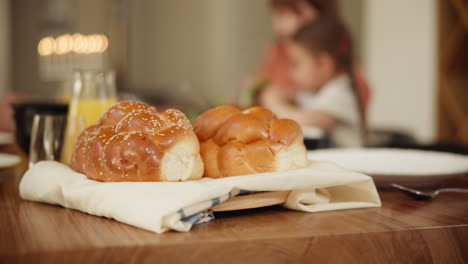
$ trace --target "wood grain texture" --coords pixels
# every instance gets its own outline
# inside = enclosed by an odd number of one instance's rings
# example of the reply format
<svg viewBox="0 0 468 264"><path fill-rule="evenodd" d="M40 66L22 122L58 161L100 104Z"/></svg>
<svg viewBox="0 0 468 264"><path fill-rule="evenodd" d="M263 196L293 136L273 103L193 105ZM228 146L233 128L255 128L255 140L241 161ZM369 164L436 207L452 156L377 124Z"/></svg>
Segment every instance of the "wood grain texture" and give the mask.
<svg viewBox="0 0 468 264"><path fill-rule="evenodd" d="M326 263L468 263L468 197L463 194L443 194L432 201L421 201L413 200L402 193L391 190L380 190L383 208L356 209L316 213L306 213L288 210L277 206L250 210L216 213L217 220L198 225L188 233L171 232L160 235L111 220L52 205L22 201L18 195L18 186L24 167L19 166L0 171L0 263L199 263L238 263L305 263L309 262ZM468 178L464 175L448 185L468 188Z"/></svg>
<svg viewBox="0 0 468 264"><path fill-rule="evenodd" d="M290 192L288 191L276 191L274 192L263 192L244 195L237 196L230 199L222 203L216 205L211 208L214 212L230 211L234 210L249 209L269 206L281 204L285 203Z"/></svg>

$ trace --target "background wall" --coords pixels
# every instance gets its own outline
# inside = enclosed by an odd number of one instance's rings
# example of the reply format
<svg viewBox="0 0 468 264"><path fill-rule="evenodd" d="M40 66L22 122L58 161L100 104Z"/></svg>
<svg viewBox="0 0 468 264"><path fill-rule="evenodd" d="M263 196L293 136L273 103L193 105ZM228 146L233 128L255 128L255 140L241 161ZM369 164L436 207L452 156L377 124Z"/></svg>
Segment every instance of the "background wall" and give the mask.
<svg viewBox="0 0 468 264"><path fill-rule="evenodd" d="M345 0L339 0L340 12L348 26L353 38L353 48L355 63L362 64L363 48L363 42L365 38L364 24L365 20L364 16L365 0L351 0L353 1Z"/></svg>
<svg viewBox="0 0 468 264"><path fill-rule="evenodd" d="M39 11L41 8L41 1L31 0L18 0L14 1L10 1L12 10L11 13L12 30L11 34L12 38L11 55L13 59L11 66L11 70L12 84L16 92L27 93L34 96L41 94L48 94L52 91L49 86L40 82L38 71L37 48L37 44L40 38L41 28Z"/></svg>
<svg viewBox="0 0 468 264"><path fill-rule="evenodd" d="M10 31L10 8L8 0L0 0L0 62L0 99L5 95L7 91L11 89L10 84Z"/></svg>
<svg viewBox="0 0 468 264"><path fill-rule="evenodd" d="M258 1L244 0L200 0L196 1L174 0L144 1L130 1L129 80L131 89L148 94L165 95L173 93L176 88L191 86L192 96L214 99L228 96L238 89L241 79L254 71L263 55L264 50L272 39L269 10L265 0Z"/></svg>
<svg viewBox="0 0 468 264"><path fill-rule="evenodd" d="M374 91L372 100L370 121L373 127L393 127L402 128L414 133L417 138L422 141L429 141L435 137L436 89L436 62L437 58L436 43L437 29L436 4L436 0L391 0L365 0L364 21L363 66Z"/></svg>
<svg viewBox="0 0 468 264"><path fill-rule="evenodd" d="M73 22L69 30L90 33L105 31L114 25L116 20L129 24L128 37L121 34L116 40L111 33L110 50L119 63L112 63L124 73L125 83L129 91L140 94L212 101L219 98L232 96L237 91L242 78L255 71L264 54L265 49L274 37L272 33L268 0L199 0L195 1L177 0L102 0L97 4L92 0L68 0L74 3L73 16ZM414 134L419 140L428 141L434 138L435 109L436 93L435 66L437 58L436 49L436 0L352 0L340 0L342 12L354 35L358 60L373 89L373 97L370 113L370 122L373 127L395 128L404 129ZM6 52L8 43L4 41L0 42L0 97L9 82L15 90L37 94L53 94L56 90L52 84L41 81L38 75L36 45L41 36L41 16L39 11L48 0L0 0L0 38L5 40L8 33L8 14L6 10L9 2L12 8L11 19L13 26L11 33L13 40L10 52ZM121 18L116 19L115 12L110 12L116 4L127 5ZM10 54L14 64L4 66ZM128 45L122 44L127 39Z"/></svg>
<svg viewBox="0 0 468 264"><path fill-rule="evenodd" d="M40 67L37 46L40 39L47 36L55 37L67 33L72 34L76 32L84 34L107 34L111 43L107 54L111 55L110 59L120 67L125 56L125 50L121 48L121 43L126 42L126 38L122 41L122 36L116 35L116 28L122 28L122 18L118 18L118 8L126 3L124 0L0 0L1 5L11 5L11 11L4 16L0 13L0 35L3 27L3 21L8 21L11 12L11 29L12 43L11 48L8 52L13 59L7 68L11 69L11 83L15 91L27 94L34 99L52 99L63 89L71 89L69 84L62 81L71 78L71 74L63 76L59 79L49 79L40 74L39 67ZM54 60L64 62L63 57ZM0 45L4 45L3 40Z"/></svg>

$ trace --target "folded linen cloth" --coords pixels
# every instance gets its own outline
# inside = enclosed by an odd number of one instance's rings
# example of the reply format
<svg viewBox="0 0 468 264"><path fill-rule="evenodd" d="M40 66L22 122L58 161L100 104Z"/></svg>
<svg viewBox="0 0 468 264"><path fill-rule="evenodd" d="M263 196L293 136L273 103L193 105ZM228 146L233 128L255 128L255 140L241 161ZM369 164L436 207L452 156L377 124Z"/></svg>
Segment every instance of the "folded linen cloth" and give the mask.
<svg viewBox="0 0 468 264"><path fill-rule="evenodd" d="M85 175L75 172L67 166L53 161L42 161L30 168L22 178L19 188L21 197L26 200L56 204L81 211L89 214L111 218L121 222L158 233L162 233L169 230L189 231L194 224L211 220L212 216L207 210L217 204L244 192L269 191L291 191L284 206L291 209L310 212L355 208L376 207L381 205L379 197L372 179L368 176L346 170L328 162L310 162L307 168L292 171L256 174L218 179L204 178L196 181L178 182L117 182L105 183L88 179Z"/></svg>

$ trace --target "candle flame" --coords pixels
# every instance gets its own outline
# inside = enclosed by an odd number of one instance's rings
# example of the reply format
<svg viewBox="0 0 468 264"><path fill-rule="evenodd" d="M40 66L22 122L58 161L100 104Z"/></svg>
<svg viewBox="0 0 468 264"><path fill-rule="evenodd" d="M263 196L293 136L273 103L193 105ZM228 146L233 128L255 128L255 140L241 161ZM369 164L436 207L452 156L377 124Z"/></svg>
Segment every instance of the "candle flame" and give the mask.
<svg viewBox="0 0 468 264"><path fill-rule="evenodd" d="M41 56L49 56L54 54L59 55L63 55L71 53L82 54L92 54L103 53L107 51L109 43L107 36L102 34L95 34L85 35L78 33L74 33L73 35L69 34L64 34L57 37L48 36L41 39L38 44L37 47L38 54Z"/></svg>

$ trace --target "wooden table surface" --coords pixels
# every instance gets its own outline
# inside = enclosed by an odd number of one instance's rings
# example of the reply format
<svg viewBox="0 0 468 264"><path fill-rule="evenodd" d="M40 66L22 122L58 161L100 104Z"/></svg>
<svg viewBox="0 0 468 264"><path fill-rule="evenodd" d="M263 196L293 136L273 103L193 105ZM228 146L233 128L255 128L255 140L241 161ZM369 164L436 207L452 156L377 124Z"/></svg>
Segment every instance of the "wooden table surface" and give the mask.
<svg viewBox="0 0 468 264"><path fill-rule="evenodd" d="M392 190L379 190L384 205L380 208L357 209L315 213L306 213L288 210L278 206L240 211L216 213L217 220L198 225L188 233L171 232L160 235L111 220L52 205L22 201L18 195L18 185L24 170L24 164L12 168L0 169L0 263L170 263L174 262L195 263L235 263L239 262L274 263L303 263L315 261L321 263L468 263L468 196L464 194L443 194L432 201L422 201L414 200L399 192ZM451 181L448 185L468 188L468 178L465 174Z"/></svg>

